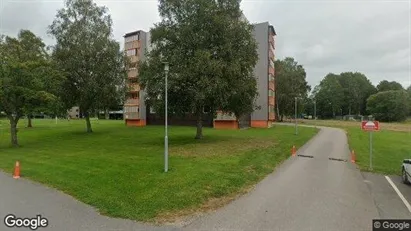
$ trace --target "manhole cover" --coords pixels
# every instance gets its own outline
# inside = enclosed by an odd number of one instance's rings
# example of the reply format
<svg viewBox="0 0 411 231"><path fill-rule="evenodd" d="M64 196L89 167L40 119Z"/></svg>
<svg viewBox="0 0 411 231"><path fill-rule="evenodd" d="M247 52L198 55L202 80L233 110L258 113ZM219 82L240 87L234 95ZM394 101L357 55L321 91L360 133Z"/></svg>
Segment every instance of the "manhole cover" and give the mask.
<svg viewBox="0 0 411 231"><path fill-rule="evenodd" d="M347 160L336 158L329 158L329 160L337 161L346 162Z"/></svg>
<svg viewBox="0 0 411 231"><path fill-rule="evenodd" d="M313 158L315 158L313 156L309 155L303 155L299 154L298 156L300 157Z"/></svg>

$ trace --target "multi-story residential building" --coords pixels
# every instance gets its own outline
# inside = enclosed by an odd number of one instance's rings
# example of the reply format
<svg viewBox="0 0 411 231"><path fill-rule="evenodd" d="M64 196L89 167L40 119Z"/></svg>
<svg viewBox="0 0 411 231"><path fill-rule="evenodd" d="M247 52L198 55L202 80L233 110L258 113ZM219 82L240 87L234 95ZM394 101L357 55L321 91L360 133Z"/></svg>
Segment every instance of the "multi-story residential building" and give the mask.
<svg viewBox="0 0 411 231"><path fill-rule="evenodd" d="M146 108L144 100L144 90L139 87L138 80L138 73L137 64L139 60L145 60L145 51L149 48L150 44L150 33L139 30L134 32L128 33L124 36L125 41L124 48L126 54L129 58L128 75L128 89L126 101L124 105L124 118L126 125L131 126L146 126Z"/></svg>
<svg viewBox="0 0 411 231"><path fill-rule="evenodd" d="M248 126L255 127L270 127L272 122L275 121L275 86L274 81L275 41L276 33L273 26L266 22L255 24L253 34L258 46L257 50L258 54L258 61L254 69L254 75L257 80L258 94L255 104L260 108L251 113L251 115L246 115L242 118L237 119L234 115L221 112L219 112L214 120L214 128L230 128L234 129Z"/></svg>
<svg viewBox="0 0 411 231"><path fill-rule="evenodd" d="M258 61L254 69L254 75L257 80L258 92L258 96L255 103L260 108L250 114L237 119L234 115L230 115L222 112L219 112L214 120L206 116L206 120L202 123L207 126L207 124L216 128L226 128L235 129L243 127L269 127L275 119L275 115L274 111L275 105L274 63L275 57L275 39L276 33L273 26L266 22L255 24L253 34L258 44ZM133 126L144 126L147 124L162 124L164 120L161 116L155 115L154 111L147 109L144 100L144 92L136 82L138 77L137 62L145 59L145 51L151 49L150 42L150 33L139 30L125 35L125 50L131 61L128 75L130 90L124 108L124 117L126 125ZM169 118L176 124L191 124L195 125L196 120L188 116L187 118ZM247 20L243 14L241 20Z"/></svg>

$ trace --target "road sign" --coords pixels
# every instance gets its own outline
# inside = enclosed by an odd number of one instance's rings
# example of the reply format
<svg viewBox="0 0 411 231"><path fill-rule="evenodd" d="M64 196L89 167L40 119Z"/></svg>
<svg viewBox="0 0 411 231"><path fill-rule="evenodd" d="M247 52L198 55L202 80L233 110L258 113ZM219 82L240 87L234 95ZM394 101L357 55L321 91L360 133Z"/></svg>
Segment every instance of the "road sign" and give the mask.
<svg viewBox="0 0 411 231"><path fill-rule="evenodd" d="M367 131L378 131L380 130L379 121L362 121L361 128L362 126L362 130Z"/></svg>
<svg viewBox="0 0 411 231"><path fill-rule="evenodd" d="M363 131L368 131L369 133L369 139L370 157L370 165L369 167L371 171L372 169L372 153L373 149L372 140L372 133L375 131L379 131L380 127L379 126L379 122L377 121L362 121L362 122L361 126Z"/></svg>

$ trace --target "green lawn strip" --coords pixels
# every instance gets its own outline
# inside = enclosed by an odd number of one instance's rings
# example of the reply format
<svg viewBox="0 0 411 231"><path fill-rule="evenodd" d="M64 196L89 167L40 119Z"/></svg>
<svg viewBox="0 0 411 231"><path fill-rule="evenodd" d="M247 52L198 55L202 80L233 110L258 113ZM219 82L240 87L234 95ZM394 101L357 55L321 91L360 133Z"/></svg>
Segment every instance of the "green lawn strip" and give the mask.
<svg viewBox="0 0 411 231"><path fill-rule="evenodd" d="M370 156L369 137L369 133L361 130L360 122L354 122L331 120L322 120L312 121L304 121L305 124L316 124L319 126L327 126L341 128L347 131L350 149L355 151L356 157L356 162L362 171L367 171L385 174L392 174L401 175L401 166L403 159L411 159L411 133L406 131L394 131L385 129L373 133L373 169L370 171ZM387 126L391 123L387 123L383 126ZM346 123L346 126L341 124Z"/></svg>
<svg viewBox="0 0 411 231"><path fill-rule="evenodd" d="M149 126L142 128L125 127L123 121L93 121L94 134L85 134L85 121L58 121L57 125L51 120L34 120L34 128L23 128L25 123L19 125L19 139L21 148L9 148L9 135L7 131L0 136L0 168L9 173L13 171L14 161L20 160L22 176L38 181L63 191L86 203L96 207L101 213L112 216L147 221L152 221L164 214L197 209L211 199L234 195L255 184L274 169L274 167L290 156L291 145L300 147L316 134L317 130L313 128L300 128L298 137L294 135L294 128L287 126L276 126L270 129L220 130L204 128L204 140L194 140L195 128L170 126L169 134L170 156L170 171L163 174L163 148L164 126Z"/></svg>
<svg viewBox="0 0 411 231"><path fill-rule="evenodd" d="M401 175L401 168L402 160L411 158L411 134L407 132L399 132L383 130L373 133L373 168L372 172L387 174L394 174ZM354 150L356 155L356 161L362 171L370 171L369 167L370 161L369 133L361 130L360 128L347 128L349 140L350 148Z"/></svg>

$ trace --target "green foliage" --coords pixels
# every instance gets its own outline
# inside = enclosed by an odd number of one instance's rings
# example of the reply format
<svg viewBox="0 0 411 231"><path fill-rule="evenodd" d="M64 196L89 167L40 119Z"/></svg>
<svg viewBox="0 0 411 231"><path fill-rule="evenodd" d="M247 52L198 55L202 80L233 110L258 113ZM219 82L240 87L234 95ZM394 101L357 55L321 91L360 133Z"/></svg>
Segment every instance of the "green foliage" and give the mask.
<svg viewBox="0 0 411 231"><path fill-rule="evenodd" d="M364 115L366 112L366 101L370 95L374 94L378 91L376 89L364 74L357 72L344 72L338 75L334 74L329 74L325 76L322 82L314 88L313 97L318 100L317 107L318 115L324 118L331 118L341 114L346 115L346 114L355 115Z"/></svg>
<svg viewBox="0 0 411 231"><path fill-rule="evenodd" d="M328 73L320 83L316 90L315 99L317 104L318 116L321 116L321 118L326 118L335 117L337 112L339 114L344 103L344 90L341 85L339 81L339 76L331 73Z"/></svg>
<svg viewBox="0 0 411 231"><path fill-rule="evenodd" d="M301 65L291 57L288 57L283 60L275 60L275 74L276 94L277 112L278 118L282 119L284 115L294 115L294 105L295 97L299 97L304 100L307 97L308 93L311 89L306 80L306 73L302 65ZM299 100L300 104L303 101Z"/></svg>
<svg viewBox="0 0 411 231"><path fill-rule="evenodd" d="M139 64L140 84L145 88L147 104L153 106L157 112L162 114L164 101L164 62L168 62L170 66L170 72L168 78L168 100L170 113L194 113L197 117L198 121L196 138L201 138L202 127L201 122L204 107L211 107L212 114L219 110L223 110L227 112L233 112L238 115L249 113L254 109L253 103L257 93L256 80L253 76L253 69L258 59L256 50L257 46L252 34L253 28L248 22L241 21L240 1L236 0L223 1L205 0L173 1L160 0L159 10L162 21L151 30L151 41L154 47L147 55L147 60Z"/></svg>
<svg viewBox="0 0 411 231"><path fill-rule="evenodd" d="M395 81L391 81L383 80L377 86L377 88L378 92L394 90L404 90L403 86L399 83Z"/></svg>
<svg viewBox="0 0 411 231"><path fill-rule="evenodd" d="M21 30L16 38L0 36L0 106L7 116L10 121L11 127L11 143L16 146L18 145L16 124L21 117L25 114L31 114L41 106L45 106L48 103L55 97L51 89L55 86L51 84L58 82L58 78L54 73L53 66L45 49L45 45L41 39L28 30Z"/></svg>
<svg viewBox="0 0 411 231"><path fill-rule="evenodd" d="M389 91L384 91L370 96L367 101L367 108L368 112L372 114L376 119L384 122L401 121L407 120L406 119L410 109L409 104L410 99L408 93L404 90L391 90Z"/></svg>
<svg viewBox="0 0 411 231"><path fill-rule="evenodd" d="M120 50L119 43L112 38L112 21L107 12L107 8L98 6L91 0L67 0L64 8L58 11L55 19L49 28L49 32L56 39L57 43L53 51L53 58L64 73L66 78L62 85L60 97L67 108L78 105L81 111L85 113L87 128L87 132L92 132L91 125L89 118L96 110L111 106L112 102L118 100L120 104L124 96L124 83L126 78L125 61L125 56Z"/></svg>

